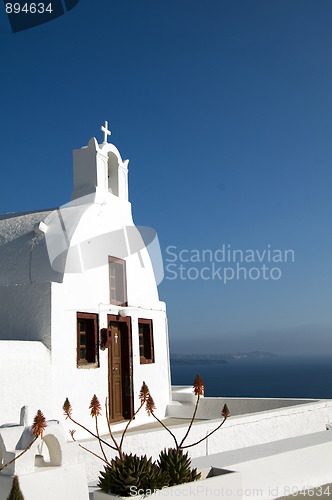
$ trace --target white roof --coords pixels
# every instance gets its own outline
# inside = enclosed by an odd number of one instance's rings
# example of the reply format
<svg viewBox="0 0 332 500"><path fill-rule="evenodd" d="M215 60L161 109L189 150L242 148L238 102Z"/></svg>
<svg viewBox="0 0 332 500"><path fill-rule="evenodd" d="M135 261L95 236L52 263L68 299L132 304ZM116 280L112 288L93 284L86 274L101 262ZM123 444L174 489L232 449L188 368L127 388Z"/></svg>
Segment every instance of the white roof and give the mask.
<svg viewBox="0 0 332 500"><path fill-rule="evenodd" d="M29 283L35 283L55 281L62 282L63 278L63 274L53 270L51 266L47 251L45 239L45 235L42 233L37 234L34 229L42 221L53 211L51 210L39 210L37 211L4 214L0 216L0 286Z"/></svg>

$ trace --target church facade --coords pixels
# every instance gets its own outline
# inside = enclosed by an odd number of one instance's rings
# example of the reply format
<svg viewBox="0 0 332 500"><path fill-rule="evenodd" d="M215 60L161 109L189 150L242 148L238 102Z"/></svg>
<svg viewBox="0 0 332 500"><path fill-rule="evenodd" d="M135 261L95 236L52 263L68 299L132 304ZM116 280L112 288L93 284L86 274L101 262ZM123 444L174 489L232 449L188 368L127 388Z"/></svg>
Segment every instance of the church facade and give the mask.
<svg viewBox="0 0 332 500"><path fill-rule="evenodd" d="M58 209L0 216L0 366L1 386L0 425L18 421L22 406L27 407L30 422L37 410L41 409L47 418L66 422L61 408L67 396L72 404L75 418L90 426L89 405L92 395L97 394L102 406L106 403L112 423L120 423L131 417L139 405L139 393L143 380L148 385L155 402L159 416L163 417L171 398L167 321L165 304L159 300L155 275L148 248L155 246L156 240L150 236L147 241L133 223L131 205L128 199L128 161L123 161L116 147L107 142L108 130L106 121L104 128L104 140L101 145L93 137L86 147L74 151L74 188L71 201ZM144 422L148 417L141 411L135 422ZM106 421L103 420L101 431L107 431Z"/></svg>

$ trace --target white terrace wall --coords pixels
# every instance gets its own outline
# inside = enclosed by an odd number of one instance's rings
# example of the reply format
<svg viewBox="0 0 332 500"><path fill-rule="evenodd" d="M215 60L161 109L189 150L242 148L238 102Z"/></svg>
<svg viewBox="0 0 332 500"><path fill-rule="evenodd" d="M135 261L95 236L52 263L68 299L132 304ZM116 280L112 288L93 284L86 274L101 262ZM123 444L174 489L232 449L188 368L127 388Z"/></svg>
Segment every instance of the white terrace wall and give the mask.
<svg viewBox="0 0 332 500"><path fill-rule="evenodd" d="M14 475L18 476L21 490L25 500L88 500L88 489L86 480L84 464L79 463L78 445L72 441L68 443L66 434L57 422L49 421L45 430L43 439L38 439L21 457L4 469L0 475L0 500L7 500L11 488ZM33 439L31 429L23 426L11 426L7 427L0 427L0 462L9 463L14 457L18 457L26 447Z"/></svg>
<svg viewBox="0 0 332 500"><path fill-rule="evenodd" d="M215 419L220 417L224 403L231 409L231 415L234 416L261 412L275 409L279 409L290 406L301 405L318 401L314 399L268 398L241 398L219 397L205 397L200 399L199 406L196 415L196 419ZM193 388L186 386L173 386L172 389L173 402L167 408L167 416L175 418L191 418L193 411L193 406L196 402L197 397L193 393Z"/></svg>
<svg viewBox="0 0 332 500"><path fill-rule="evenodd" d="M324 431L328 433L332 431L326 431L326 424L332 421L332 400L327 400L294 406L255 413L248 415L230 417L221 428L206 440L187 450L192 458L204 456L272 442L292 437ZM146 454L156 460L162 448L174 447L174 442L169 433L158 425L142 431L133 429L127 433L124 442L124 451L129 453ZM220 423L220 419L216 420L204 420L196 422L192 428L185 444L190 444L199 440L213 430ZM89 453L80 449L87 468L88 481L92 481L96 479L103 468L102 462ZM171 430L180 442L188 427L188 423L172 425ZM99 452L97 440L84 441L84 446L98 454ZM150 416L150 423L154 422L154 418Z"/></svg>
<svg viewBox="0 0 332 500"><path fill-rule="evenodd" d="M6 341L0 340L0 378L1 382L0 395L0 400L6 404L0 404L0 425L11 423L19 424L20 418L20 413L23 406L28 406L28 419L27 424L31 425L34 417L38 409L42 411L46 418L52 418L51 411L51 365L50 354L48 350L41 342L21 341Z"/></svg>

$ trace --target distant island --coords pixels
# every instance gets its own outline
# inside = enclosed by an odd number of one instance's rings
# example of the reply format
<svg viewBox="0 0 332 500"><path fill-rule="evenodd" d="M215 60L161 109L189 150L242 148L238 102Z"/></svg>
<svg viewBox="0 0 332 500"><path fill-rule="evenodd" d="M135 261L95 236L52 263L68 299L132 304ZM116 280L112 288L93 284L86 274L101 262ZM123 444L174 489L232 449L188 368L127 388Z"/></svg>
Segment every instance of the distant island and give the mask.
<svg viewBox="0 0 332 500"><path fill-rule="evenodd" d="M190 365L194 365L198 363L201 365L209 365L226 364L228 360L221 359L217 359L195 358L175 358L171 356L171 363L173 364Z"/></svg>
<svg viewBox="0 0 332 500"><path fill-rule="evenodd" d="M250 352L238 352L230 353L208 354L183 354L171 353L170 356L171 362L174 364L181 364L192 365L197 363L204 364L225 364L230 360L253 359L265 359L278 357L278 355L269 352L254 351Z"/></svg>

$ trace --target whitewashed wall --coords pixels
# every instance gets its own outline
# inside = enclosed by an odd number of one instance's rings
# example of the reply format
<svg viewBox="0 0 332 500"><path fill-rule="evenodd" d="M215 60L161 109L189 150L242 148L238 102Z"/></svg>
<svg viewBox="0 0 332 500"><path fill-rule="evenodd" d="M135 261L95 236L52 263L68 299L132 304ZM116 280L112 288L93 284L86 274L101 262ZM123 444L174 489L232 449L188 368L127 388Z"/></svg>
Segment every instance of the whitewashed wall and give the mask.
<svg viewBox="0 0 332 500"><path fill-rule="evenodd" d="M324 431L329 435L330 431L326 431L326 424L332 421L332 400L297 405L294 399L295 406L267 411L261 411L258 403L257 408L257 413L245 415L230 417L223 426L206 440L187 450L192 458L205 456L214 454L264 444L271 442ZM134 429L128 433L124 441L124 451L129 453L146 454L156 460L162 449L175 446L171 435L158 424L154 425L154 418L150 417L151 428L140 432ZM205 420L196 422L192 428L185 444L190 444L199 440L213 430L221 420ZM103 468L102 462L88 453L81 449L80 451L86 464L88 478L91 482L96 479ZM179 441L183 438L188 427L188 423L180 424L178 420L172 427L172 431ZM85 446L96 453L99 453L97 440L84 441Z"/></svg>
<svg viewBox="0 0 332 500"><path fill-rule="evenodd" d="M50 352L41 342L23 341L2 341L0 343L0 378L1 382L0 393L0 425L8 423L13 423L18 424L20 419L20 413L22 406L28 406L28 423L31 424L38 409L42 411L47 419L52 419L51 404L51 365Z"/></svg>

